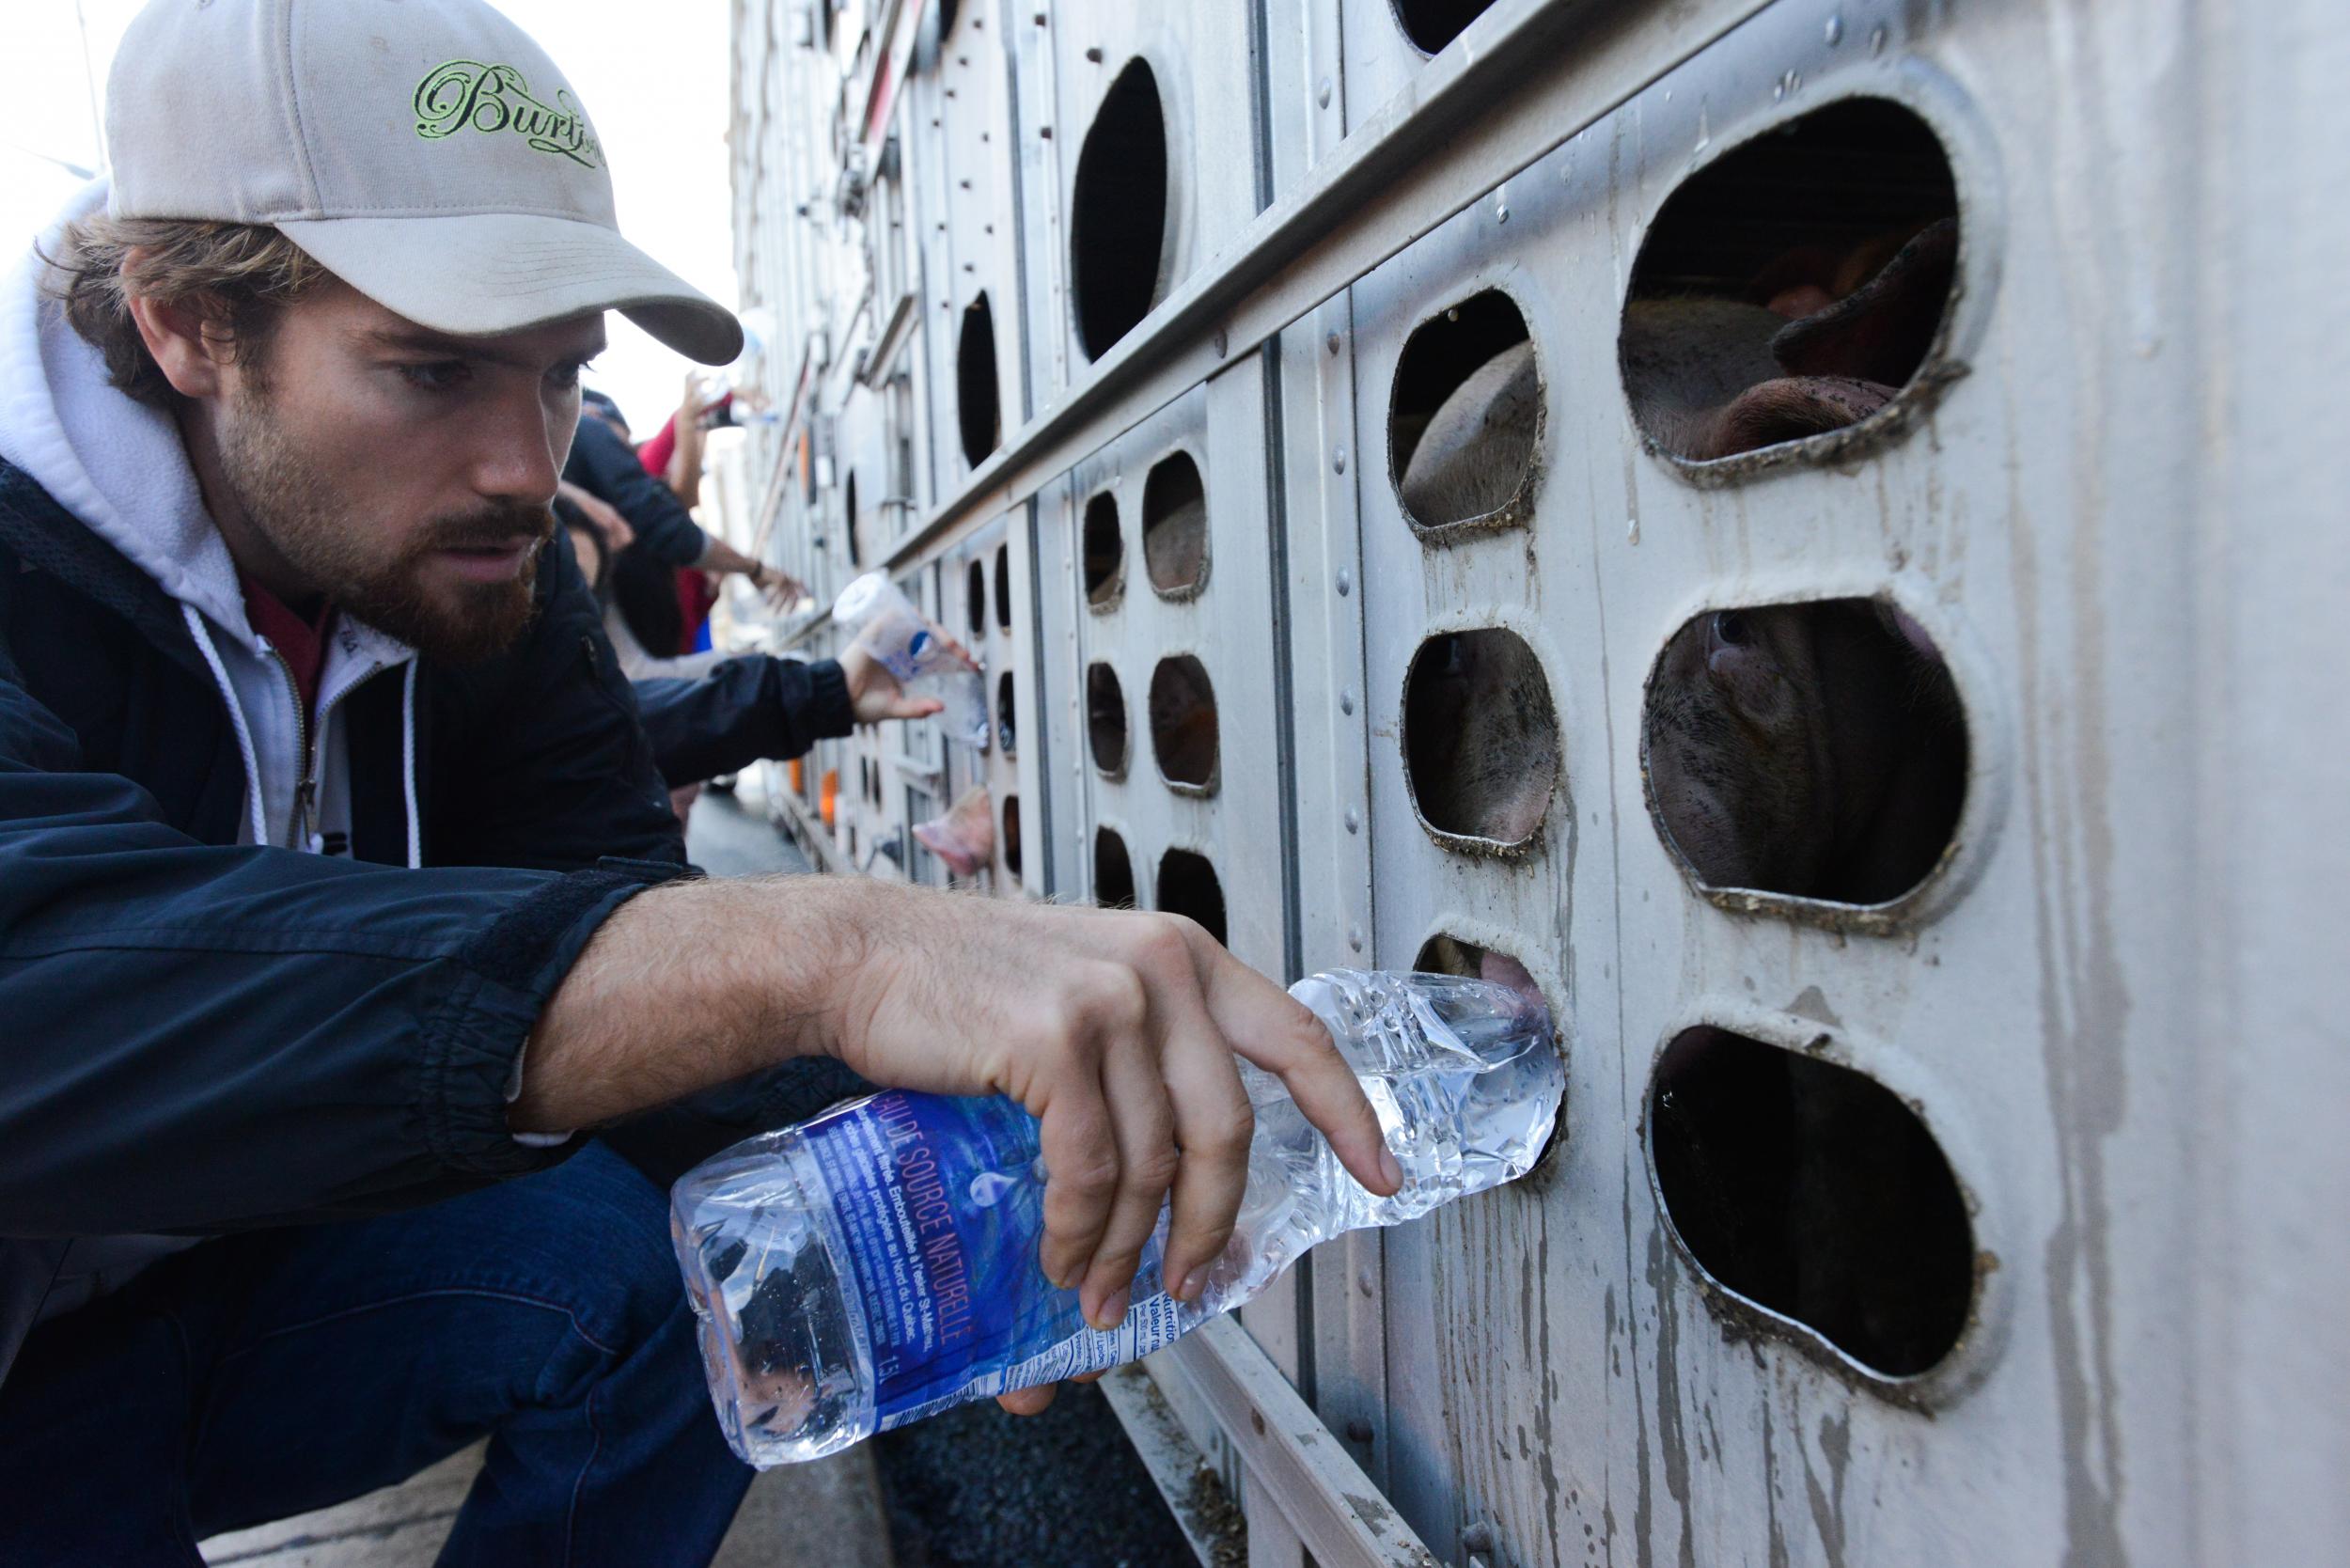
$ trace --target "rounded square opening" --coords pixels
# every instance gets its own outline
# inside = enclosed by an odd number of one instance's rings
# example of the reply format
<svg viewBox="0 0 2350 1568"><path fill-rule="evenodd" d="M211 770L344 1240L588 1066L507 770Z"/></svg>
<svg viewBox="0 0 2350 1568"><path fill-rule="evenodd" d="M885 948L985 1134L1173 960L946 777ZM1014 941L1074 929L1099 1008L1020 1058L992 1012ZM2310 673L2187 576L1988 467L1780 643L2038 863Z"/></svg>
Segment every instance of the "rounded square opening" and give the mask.
<svg viewBox="0 0 2350 1568"><path fill-rule="evenodd" d="M1102 826L1096 829L1093 845L1093 896L1098 907L1131 910L1136 906L1136 888L1130 856L1122 837L1112 828Z"/></svg>
<svg viewBox="0 0 2350 1568"><path fill-rule="evenodd" d="M1527 522L1545 411L1545 392L1527 323L1515 301L1500 290L1488 290L1451 306L1415 329L1398 361L1390 398L1388 433L1390 474L1408 522L1427 540Z"/></svg>
<svg viewBox="0 0 2350 1568"><path fill-rule="evenodd" d="M1204 486L1198 465L1188 453L1178 449L1155 463L1147 475L1143 495L1142 536L1146 570L1154 591L1164 598L1187 598L1197 595L1205 585L1209 563L1209 543Z"/></svg>
<svg viewBox="0 0 2350 1568"><path fill-rule="evenodd" d="M963 313L955 363L960 442L967 463L976 469L1001 445L1000 401L995 324L989 297L983 290Z"/></svg>
<svg viewBox="0 0 2350 1568"><path fill-rule="evenodd" d="M1147 702L1154 753L1162 777L1169 786L1195 792L1211 792L1217 784L1219 759L1218 719L1215 699L1207 671L1197 656L1182 654L1162 659L1153 672Z"/></svg>
<svg viewBox="0 0 2350 1568"><path fill-rule="evenodd" d="M1488 628L1442 634L1427 639L1416 652L1406 677L1402 742L1412 799L1424 825L1450 847L1512 850L1531 843L1547 811L1562 762L1559 730L1546 679L1534 651L1514 631Z"/></svg>
<svg viewBox="0 0 2350 1568"><path fill-rule="evenodd" d="M1114 605L1121 596L1124 584L1123 541L1116 497L1105 490L1091 496L1085 505L1082 531L1082 566L1087 603L1098 611Z"/></svg>
<svg viewBox="0 0 2350 1568"><path fill-rule="evenodd" d="M1087 674L1088 743L1096 768L1107 777L1122 777L1127 766L1129 729L1128 713L1121 683L1113 666L1099 661L1089 666Z"/></svg>
<svg viewBox="0 0 2350 1568"><path fill-rule="evenodd" d="M1225 902L1214 868L1205 856L1185 849L1170 849L1165 853L1158 870L1157 904L1159 911L1185 916L1199 923L1220 945L1228 942Z"/></svg>
<svg viewBox="0 0 2350 1568"><path fill-rule="evenodd" d="M1715 610L1691 619L1668 640L1650 677L1643 708L1642 760L1653 815L1665 840L1698 886L1709 893L1758 893L1845 905L1882 905L1901 899L1931 876L1952 848L1966 796L1969 765L1969 733L1957 686L1933 641L1914 619L1888 602L1853 598Z"/></svg>
<svg viewBox="0 0 2350 1568"><path fill-rule="evenodd" d="M1703 1025L1677 1035L1655 1066L1647 1101L1647 1140L1657 1188L1673 1234L1705 1275L1724 1290L1770 1317L1801 1329L1872 1373L1895 1380L1928 1372L1955 1350L1969 1322L1976 1292L1976 1252L1966 1200L1939 1145L1917 1112L1890 1090L1851 1068Z"/></svg>
<svg viewBox="0 0 2350 1568"><path fill-rule="evenodd" d="M1083 140L1073 180L1071 206L1071 254L1073 304L1080 345L1088 359L1098 359L1146 316L1160 295L1169 186L1169 156L1160 88L1149 65L1139 57L1129 60L1113 82Z"/></svg>
<svg viewBox="0 0 2350 1568"><path fill-rule="evenodd" d="M1843 431L1887 408L1918 379L1941 332L1956 282L1960 227L1955 180L1947 151L1932 129L1909 108L1882 99L1853 98L1824 107L1747 142L1690 177L1667 201L1645 236L1631 275L1620 337L1620 364L1634 422L1654 448L1685 463L1705 463Z"/></svg>

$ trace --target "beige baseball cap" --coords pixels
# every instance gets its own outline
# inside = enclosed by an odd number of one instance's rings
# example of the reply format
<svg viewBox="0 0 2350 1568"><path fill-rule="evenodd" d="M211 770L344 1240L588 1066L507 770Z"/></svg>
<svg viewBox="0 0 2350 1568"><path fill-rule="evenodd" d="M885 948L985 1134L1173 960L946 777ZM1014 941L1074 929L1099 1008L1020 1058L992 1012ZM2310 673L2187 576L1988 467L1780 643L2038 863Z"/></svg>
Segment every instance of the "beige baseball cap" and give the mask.
<svg viewBox="0 0 2350 1568"><path fill-rule="evenodd" d="M108 211L118 217L201 219L274 226L360 292L421 325L456 336L499 335L604 309L619 309L665 344L705 365L732 361L744 341L734 316L620 237L605 155L584 106L542 49L483 0L151 0L124 33L109 79L106 129L114 173Z"/></svg>

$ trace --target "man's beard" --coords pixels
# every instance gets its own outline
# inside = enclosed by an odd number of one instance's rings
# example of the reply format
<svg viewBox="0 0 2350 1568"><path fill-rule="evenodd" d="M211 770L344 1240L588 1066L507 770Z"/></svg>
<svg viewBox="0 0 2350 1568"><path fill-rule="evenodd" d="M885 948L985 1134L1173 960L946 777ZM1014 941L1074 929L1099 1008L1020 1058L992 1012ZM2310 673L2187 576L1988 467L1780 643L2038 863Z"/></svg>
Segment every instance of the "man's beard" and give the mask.
<svg viewBox="0 0 2350 1568"><path fill-rule="evenodd" d="M221 421L219 443L226 480L251 525L301 577L306 587L376 629L407 644L431 662L452 666L477 663L510 648L535 615L535 577L540 551L534 548L511 580L485 583L451 580L436 590L426 587L425 573L435 552L451 548L503 546L523 536L546 543L556 523L547 507L494 504L476 513L431 519L388 557L370 551L385 532L382 525L356 514L319 465L287 441L263 389L242 397L229 417Z"/></svg>

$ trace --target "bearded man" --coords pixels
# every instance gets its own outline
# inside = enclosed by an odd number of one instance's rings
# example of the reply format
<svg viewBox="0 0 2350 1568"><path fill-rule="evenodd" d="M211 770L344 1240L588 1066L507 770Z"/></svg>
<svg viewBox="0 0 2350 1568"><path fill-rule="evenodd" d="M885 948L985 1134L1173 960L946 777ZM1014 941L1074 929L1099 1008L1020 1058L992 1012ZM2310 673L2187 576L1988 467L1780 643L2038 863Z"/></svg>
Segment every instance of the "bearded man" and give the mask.
<svg viewBox="0 0 2350 1568"><path fill-rule="evenodd" d="M1014 1095L1040 1117L1051 1177L1040 1268L1104 1326L1123 1315L1137 1258L1171 1195L1166 1277L1195 1296L1235 1216L1250 1124L1233 1053L1276 1071L1367 1185L1391 1192L1397 1174L1366 1101L1312 1017L1183 919L977 901L854 879L693 879L633 697L549 508L578 416L580 376L614 307L704 364L739 352L734 319L619 238L594 122L550 59L479 0L154 0L124 36L108 95L112 182L86 193L0 294L0 1561L195 1563L196 1539L389 1484L486 1433L491 1446L442 1562L697 1563L713 1553L746 1484L710 1412L658 1190L598 1129L724 1085L756 1097L783 1063L826 1056L884 1085ZM837 717L855 703L847 671L812 666Z"/></svg>

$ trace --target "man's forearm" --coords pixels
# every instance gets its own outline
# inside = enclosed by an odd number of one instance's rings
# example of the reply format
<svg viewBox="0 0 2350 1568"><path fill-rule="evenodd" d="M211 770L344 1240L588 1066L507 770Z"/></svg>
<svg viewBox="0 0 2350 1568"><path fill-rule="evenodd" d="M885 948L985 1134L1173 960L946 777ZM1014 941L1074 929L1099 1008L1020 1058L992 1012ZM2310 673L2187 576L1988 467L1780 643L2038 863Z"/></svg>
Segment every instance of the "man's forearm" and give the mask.
<svg viewBox="0 0 2350 1568"><path fill-rule="evenodd" d="M543 1010L525 1054L522 1091L509 1108L509 1125L519 1133L588 1127L660 1105L818 1049L822 1039L838 1037L838 979L860 966L867 947L865 890L855 879L797 876L681 882L635 895L603 923Z"/></svg>

